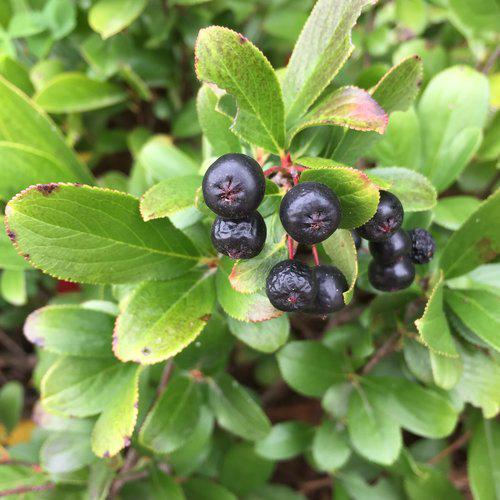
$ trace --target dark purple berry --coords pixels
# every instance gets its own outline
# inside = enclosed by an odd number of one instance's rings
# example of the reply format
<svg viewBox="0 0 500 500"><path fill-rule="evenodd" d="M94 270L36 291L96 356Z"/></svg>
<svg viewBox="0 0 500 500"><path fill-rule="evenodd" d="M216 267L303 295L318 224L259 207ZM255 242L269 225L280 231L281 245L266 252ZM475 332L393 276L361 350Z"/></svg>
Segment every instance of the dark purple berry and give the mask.
<svg viewBox="0 0 500 500"><path fill-rule="evenodd" d="M313 268L313 273L316 279L318 286L318 293L310 306L306 307L304 311L312 314L325 315L338 311L345 306L343 293L348 290L348 284L345 277L339 269L330 265L321 265Z"/></svg>
<svg viewBox="0 0 500 500"><path fill-rule="evenodd" d="M296 241L303 244L315 244L325 240L336 230L339 225L341 217L341 207L337 197L330 188L323 184L315 182L302 182L290 189L284 197L280 207L280 219L287 233Z"/></svg>
<svg viewBox="0 0 500 500"><path fill-rule="evenodd" d="M433 258L436 246L432 235L424 229L420 228L417 228L409 232L409 236L411 240L411 246L410 257L413 262L417 264L425 264L430 262Z"/></svg>
<svg viewBox="0 0 500 500"><path fill-rule="evenodd" d="M399 229L403 221L404 213L402 205L399 199L391 193L386 191L380 191L380 198L376 213L368 222L356 229L361 237L370 241L381 241L386 239Z"/></svg>
<svg viewBox="0 0 500 500"><path fill-rule="evenodd" d="M411 241L409 235L403 229L399 229L387 239L382 241L370 241L369 246L370 251L374 259L382 263L387 264L394 262L400 257L408 255L411 248Z"/></svg>
<svg viewBox="0 0 500 500"><path fill-rule="evenodd" d="M373 287L381 291L392 292L404 289L410 286L413 282L415 275L415 267L409 258L405 256L390 264L384 264L375 260L370 263L368 271L369 281Z"/></svg>
<svg viewBox="0 0 500 500"><path fill-rule="evenodd" d="M226 154L217 159L208 169L204 176L202 185L204 200L208 207L219 216L227 218L237 219L245 217L256 210L264 197L265 189L265 178L261 167L254 159L243 154Z"/></svg>
<svg viewBox="0 0 500 500"><path fill-rule="evenodd" d="M271 270L267 278L266 285L266 293L273 306L279 310L288 312L302 310L312 302L316 295L317 291L317 283L311 268L302 262L291 260L287 260L277 263Z"/></svg>
<svg viewBox="0 0 500 500"><path fill-rule="evenodd" d="M354 243L356 250L359 250L361 246L362 240L360 236L357 232L356 230L352 230L351 233Z"/></svg>
<svg viewBox="0 0 500 500"><path fill-rule="evenodd" d="M217 250L233 259L249 259L258 255L261 251L265 243L267 231L265 223L262 217L258 212L254 213L242 219L226 219L221 217L217 217L212 226L211 237L213 245Z"/></svg>

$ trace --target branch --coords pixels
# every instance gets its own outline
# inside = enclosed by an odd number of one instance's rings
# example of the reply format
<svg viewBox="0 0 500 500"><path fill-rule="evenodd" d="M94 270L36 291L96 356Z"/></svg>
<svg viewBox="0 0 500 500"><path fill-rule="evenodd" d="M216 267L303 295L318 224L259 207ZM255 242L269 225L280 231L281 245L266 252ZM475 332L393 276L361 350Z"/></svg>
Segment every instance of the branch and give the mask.
<svg viewBox="0 0 500 500"><path fill-rule="evenodd" d="M471 436L471 431L466 431L463 435L458 438L446 448L432 458L428 460L427 464L433 465L439 462L443 459L447 457L448 455L452 454L463 446L467 443Z"/></svg>
<svg viewBox="0 0 500 500"><path fill-rule="evenodd" d="M395 350L399 340L400 336L399 332L395 332L389 338L375 353L373 356L363 368L362 370L362 374L365 375L372 371L375 366L386 356L393 352Z"/></svg>
<svg viewBox="0 0 500 500"><path fill-rule="evenodd" d="M49 490L55 487L55 483L48 483L43 485L27 486L23 486L11 489L4 490L0 491L0 497L2 497L19 494L29 493Z"/></svg>

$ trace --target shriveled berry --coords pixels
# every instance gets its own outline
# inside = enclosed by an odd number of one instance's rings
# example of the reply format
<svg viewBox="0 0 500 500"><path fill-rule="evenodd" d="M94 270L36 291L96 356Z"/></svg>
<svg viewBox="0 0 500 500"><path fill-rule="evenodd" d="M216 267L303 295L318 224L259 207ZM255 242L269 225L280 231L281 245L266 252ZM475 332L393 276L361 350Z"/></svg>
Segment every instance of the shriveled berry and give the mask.
<svg viewBox="0 0 500 500"><path fill-rule="evenodd" d="M356 230L352 230L351 233L354 243L356 250L359 250L361 246L362 240L360 236Z"/></svg>
<svg viewBox="0 0 500 500"><path fill-rule="evenodd" d="M337 197L330 188L323 184L316 182L302 182L290 189L283 199L280 208L280 219L287 233L295 240L303 244L315 244L325 240L337 229L341 218L341 207Z"/></svg>
<svg viewBox="0 0 500 500"><path fill-rule="evenodd" d="M411 248L411 241L407 232L402 229L399 229L387 239L382 241L370 241L369 246L370 251L374 259L382 263L387 264L394 262L400 257L408 255Z"/></svg>
<svg viewBox="0 0 500 500"><path fill-rule="evenodd" d="M376 213L368 222L356 229L361 237L370 241L381 241L386 239L399 229L403 221L404 213L402 205L399 199L391 193L386 191L380 191L380 198Z"/></svg>
<svg viewBox="0 0 500 500"><path fill-rule="evenodd" d="M313 268L313 273L316 279L318 286L318 292L311 305L305 308L305 312L313 314L324 315L338 311L343 308L345 304L343 294L348 288L348 284L344 275L337 267L329 265L321 265Z"/></svg>
<svg viewBox="0 0 500 500"><path fill-rule="evenodd" d="M259 164L251 157L239 153L223 155L210 166L204 176L202 186L205 203L213 212L222 217L236 219L245 217L256 210L264 197L265 189L265 177Z"/></svg>
<svg viewBox="0 0 500 500"><path fill-rule="evenodd" d="M370 263L368 271L369 280L373 287L382 291L392 292L404 289L408 287L412 284L415 277L415 268L409 257L405 256L390 264L384 264L375 260Z"/></svg>
<svg viewBox="0 0 500 500"><path fill-rule="evenodd" d="M261 251L265 243L267 231L265 223L262 217L257 211L242 219L226 219L221 217L217 217L212 226L211 237L213 245L217 250L233 259L249 259L258 255Z"/></svg>
<svg viewBox="0 0 500 500"><path fill-rule="evenodd" d="M311 268L305 264L301 262L288 259L280 262L272 268L267 278L266 285L266 293L273 306L279 310L288 312L302 310L312 302L316 295L317 291L317 283Z"/></svg>
<svg viewBox="0 0 500 500"><path fill-rule="evenodd" d="M430 262L433 258L436 246L432 235L424 229L420 228L417 228L409 232L409 234L411 241L411 246L410 257L412 261L417 264L425 264Z"/></svg>

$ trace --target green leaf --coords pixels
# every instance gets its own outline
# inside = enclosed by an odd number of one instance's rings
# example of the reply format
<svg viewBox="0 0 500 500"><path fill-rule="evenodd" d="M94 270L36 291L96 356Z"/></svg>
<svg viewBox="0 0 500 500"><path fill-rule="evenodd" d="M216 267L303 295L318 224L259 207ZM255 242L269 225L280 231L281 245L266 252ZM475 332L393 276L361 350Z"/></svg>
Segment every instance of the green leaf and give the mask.
<svg viewBox="0 0 500 500"><path fill-rule="evenodd" d="M452 196L439 200L433 212L435 223L449 230L454 231L458 230L461 226L472 214L480 205L480 200L477 199L470 196Z"/></svg>
<svg viewBox="0 0 500 500"><path fill-rule="evenodd" d="M370 92L375 101L389 114L395 111L404 111L411 105L415 98L422 80L423 69L421 59L417 56L411 56L390 69ZM353 130L348 130L334 151L333 158L338 161L351 165L361 156L365 154L382 137L378 134L373 132L364 132Z"/></svg>
<svg viewBox="0 0 500 500"><path fill-rule="evenodd" d="M76 18L77 12L76 5L72 2L68 2L65 0L49 0L44 4L43 13L48 27L54 39L59 40L70 34L76 26Z"/></svg>
<svg viewBox="0 0 500 500"><path fill-rule="evenodd" d="M405 168L397 167L386 167L382 168L375 168L368 170L368 174L375 182L380 179L389 184L388 190L395 194L400 200L404 208L405 212L414 212L432 209L436 205L437 199L437 195L436 191L429 180L421 174Z"/></svg>
<svg viewBox="0 0 500 500"><path fill-rule="evenodd" d="M55 159L59 163L66 166L81 182L92 183L94 179L86 166L81 163L65 142L61 134L50 119L46 116L44 112L15 87L0 76L0 140L24 145L46 154Z"/></svg>
<svg viewBox="0 0 500 500"><path fill-rule="evenodd" d="M452 389L458 382L462 373L462 362L460 358L451 358L447 356L443 356L430 350L429 352L432 374L434 382L437 386L447 390Z"/></svg>
<svg viewBox="0 0 500 500"><path fill-rule="evenodd" d="M0 197L6 201L13 197L15 194L29 186L40 183L61 182L75 182L80 179L67 166L62 164L56 159L49 154L22 144L0 141Z"/></svg>
<svg viewBox="0 0 500 500"><path fill-rule="evenodd" d="M485 124L489 105L489 90L487 77L467 66L455 66L445 70L432 79L422 96L418 109L421 125L423 148L423 155L421 172L429 178L439 192L452 184L479 148L482 136L481 131Z"/></svg>
<svg viewBox="0 0 500 500"><path fill-rule="evenodd" d="M479 206L452 236L448 240L440 259L440 265L448 279L462 275L484 263L491 261L500 253L500 228L497 222L498 213L500 213L500 190L497 190Z"/></svg>
<svg viewBox="0 0 500 500"><path fill-rule="evenodd" d="M197 382L191 377L180 376L171 381L151 410L142 426L139 437L141 444L160 454L169 453L177 449L187 442L198 423L200 406Z"/></svg>
<svg viewBox="0 0 500 500"><path fill-rule="evenodd" d="M15 489L21 487L34 487L50 483L50 478L38 468L32 466L1 464L0 487L0 491Z"/></svg>
<svg viewBox="0 0 500 500"><path fill-rule="evenodd" d="M247 294L243 294L236 291L231 285L229 278L233 265L231 260L224 256L220 261L216 276L216 281L217 297L220 304L226 313L233 318L241 321L252 322L259 322L264 321L281 316L283 313L274 308L263 291Z"/></svg>
<svg viewBox="0 0 500 500"><path fill-rule="evenodd" d="M259 455L272 460L287 460L297 456L305 452L311 445L314 431L312 427L300 421L288 421L274 426L266 437L258 441L255 445L255 450Z"/></svg>
<svg viewBox="0 0 500 500"><path fill-rule="evenodd" d="M105 39L110 37L118 33L130 25L142 12L147 4L147 0L99 0L89 9L89 23L93 30L99 33Z"/></svg>
<svg viewBox="0 0 500 500"><path fill-rule="evenodd" d="M412 500L426 500L430 498L437 498L441 499L445 498L449 500L459 500L464 497L459 493L441 470L432 468L424 465L424 472L418 475L416 474L406 476L404 483L405 490L408 496Z"/></svg>
<svg viewBox="0 0 500 500"><path fill-rule="evenodd" d="M181 485L177 483L174 477L156 468L151 472L150 481L150 490L152 498L167 498L170 500L185 500L185 496L183 491Z"/></svg>
<svg viewBox="0 0 500 500"><path fill-rule="evenodd" d="M288 137L289 144L295 135L302 130L306 128L323 125L333 125L345 127L351 129L365 131L374 131L380 134L384 134L388 121L388 116L367 91L354 87L343 87L328 94L303 117L297 123L290 131Z"/></svg>
<svg viewBox="0 0 500 500"><path fill-rule="evenodd" d="M316 429L312 449L312 454L315 461L320 470L331 472L342 467L347 461L351 455L351 451L348 445L345 434L338 431L335 423L331 421L324 421L321 426Z"/></svg>
<svg viewBox="0 0 500 500"><path fill-rule="evenodd" d="M301 181L313 181L325 184L332 189L339 199L342 211L341 228L350 229L360 226L369 220L375 213L379 200L379 193L378 186L371 181L366 174L356 169L339 165L331 160L320 158L301 158L296 162L309 168L301 174Z"/></svg>
<svg viewBox="0 0 500 500"><path fill-rule="evenodd" d="M231 129L237 136L253 145L260 146L269 151L280 154L283 150L285 141L284 120L284 111L281 90L274 70L263 54L247 39L242 35L226 28L214 26L200 30L195 48L195 67L198 78L205 83L213 83L235 97L238 107L238 112L232 125Z"/></svg>
<svg viewBox="0 0 500 500"><path fill-rule="evenodd" d="M220 156L227 153L240 152L241 146L236 135L231 132L230 128L232 121L229 117L217 110L219 98L213 89L206 85L202 85L198 93L196 102L197 106L198 119L204 135L206 137L212 148L215 156Z"/></svg>
<svg viewBox="0 0 500 500"><path fill-rule="evenodd" d="M10 433L17 425L21 417L23 408L24 390L22 385L16 381L11 381L4 384L0 391L0 424L5 427L7 433Z"/></svg>
<svg viewBox="0 0 500 500"><path fill-rule="evenodd" d="M287 384L296 391L304 395L312 397L321 397L331 385L344 381L346 375L343 373L342 358L340 354L333 351L319 342L308 340L306 341L297 341L289 342L277 355L277 359L281 373Z"/></svg>
<svg viewBox="0 0 500 500"><path fill-rule="evenodd" d="M473 3L466 0L450 0L448 6L450 10L451 18L452 22L469 38L487 38L497 33L500 22L500 9L498 3L494 0L475 0Z"/></svg>
<svg viewBox="0 0 500 500"><path fill-rule="evenodd" d="M0 269L21 270L30 269L29 264L17 253L8 236L5 231L0 230Z"/></svg>
<svg viewBox="0 0 500 500"><path fill-rule="evenodd" d="M29 315L24 325L24 334L30 342L51 352L75 356L104 358L112 356L111 344L114 322L114 318L111 314L77 305L50 305L37 310Z"/></svg>
<svg viewBox="0 0 500 500"><path fill-rule="evenodd" d="M439 278L432 291L425 308L424 313L421 318L416 320L415 324L420 335L420 340L432 351L442 355L453 357L457 357L458 355L449 327L443 307L443 294L444 280L443 273L440 272Z"/></svg>
<svg viewBox="0 0 500 500"><path fill-rule="evenodd" d="M123 310L117 319L113 341L113 349L116 356L123 361L133 361L144 364L156 363L174 356L193 341L205 326L213 310L215 299L214 277L211 271L198 270L166 282L148 282L140 284L127 299Z"/></svg>
<svg viewBox="0 0 500 500"><path fill-rule="evenodd" d="M395 420L384 412L384 408L386 404L385 397L381 397L378 391L374 391L369 387L358 387L350 395L347 419L347 426L352 445L359 454L369 460L382 465L390 465L398 458L402 445L401 431Z"/></svg>
<svg viewBox="0 0 500 500"><path fill-rule="evenodd" d="M467 291L447 290L445 297L446 303L466 326L489 345L500 352L500 319L499 296L488 291L484 290L473 290Z"/></svg>
<svg viewBox="0 0 500 500"><path fill-rule="evenodd" d="M347 291L343 293L345 303L348 304L352 299L354 292L354 288L358 274L358 270L357 251L350 231L342 229L337 229L332 236L323 242L322 246L334 265L339 268L346 278L349 287Z"/></svg>
<svg viewBox="0 0 500 500"><path fill-rule="evenodd" d="M309 108L333 79L349 57L354 48L351 42L351 31L364 6L368 4L368 0L319 0L313 9L305 25L295 46L283 80L283 93L288 120L291 124Z"/></svg>
<svg viewBox="0 0 500 500"><path fill-rule="evenodd" d="M198 258L191 242L166 219L146 223L140 217L138 200L124 193L85 186L62 184L45 184L31 187L13 198L7 205L5 223L20 254L29 256L30 263L48 274L67 280L91 283L126 283L148 279L165 279L181 274L196 265Z"/></svg>
<svg viewBox="0 0 500 500"><path fill-rule="evenodd" d="M142 196L140 204L141 215L145 221L171 216L191 206L194 206L196 192L201 185L202 177L197 175L190 175L176 177L162 181L151 188Z"/></svg>
<svg viewBox="0 0 500 500"><path fill-rule="evenodd" d="M34 97L35 102L45 110L51 113L75 113L89 111L99 109L113 105L126 100L127 96L125 92L117 86L111 83L94 80L81 73L63 73L57 75L43 86Z"/></svg>
<svg viewBox="0 0 500 500"><path fill-rule="evenodd" d="M228 318L228 323L231 333L241 341L259 352L270 353L274 352L285 344L288 340L290 329L289 321L286 315L259 323L250 323L237 320L233 318Z"/></svg>
<svg viewBox="0 0 500 500"><path fill-rule="evenodd" d="M500 426L498 422L484 420L478 417L473 429L473 436L469 445L467 461L467 467L470 485L475 500L494 500L500 497Z"/></svg>
<svg viewBox="0 0 500 500"><path fill-rule="evenodd" d="M33 91L33 87L28 70L22 63L6 55L2 55L0 58L0 73L3 77L22 91L25 95L31 95Z"/></svg>
<svg viewBox="0 0 500 500"><path fill-rule="evenodd" d="M208 479L200 477L194 477L183 483L183 489L188 500L194 500L198 499L209 500L237 500L237 497L234 495L224 487Z"/></svg>
<svg viewBox="0 0 500 500"><path fill-rule="evenodd" d="M401 25L411 30L414 34L418 34L422 32L426 26L427 22L427 5L424 0L396 0L396 16Z"/></svg>
<svg viewBox="0 0 500 500"><path fill-rule="evenodd" d="M231 377L226 374L222 374L209 385L210 390L209 395L210 404L214 412L220 426L230 432L244 439L252 441L260 440L266 436L271 428L268 418L258 404L250 395L247 390Z"/></svg>
<svg viewBox="0 0 500 500"><path fill-rule="evenodd" d="M20 306L26 304L28 299L27 294L25 270L20 270L4 269L0 278L0 291L3 298L9 303L15 306Z"/></svg>

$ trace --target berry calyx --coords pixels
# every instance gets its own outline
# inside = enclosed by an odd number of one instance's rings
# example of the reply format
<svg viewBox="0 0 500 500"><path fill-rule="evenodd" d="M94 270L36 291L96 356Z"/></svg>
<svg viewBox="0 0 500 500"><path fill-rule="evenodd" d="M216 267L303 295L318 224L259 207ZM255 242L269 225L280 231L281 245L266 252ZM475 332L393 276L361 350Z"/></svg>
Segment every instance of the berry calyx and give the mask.
<svg viewBox="0 0 500 500"><path fill-rule="evenodd" d="M415 268L409 257L405 256L390 264L384 264L374 259L370 264L368 270L369 281L373 287L381 291L392 292L404 289L408 287L412 284L415 277Z"/></svg>
<svg viewBox="0 0 500 500"><path fill-rule="evenodd" d="M370 251L374 259L382 263L387 264L394 262L399 258L409 254L411 247L411 241L409 235L403 229L399 229L387 239L382 241L370 241L369 246Z"/></svg>
<svg viewBox="0 0 500 500"><path fill-rule="evenodd" d="M435 242L431 234L423 228L417 228L409 232L409 236L411 240L411 244L410 257L412 261L417 264L425 264L430 262L433 258L436 246Z"/></svg>
<svg viewBox="0 0 500 500"><path fill-rule="evenodd" d="M257 209L263 199L265 191L265 177L259 164L252 158L243 154L236 153L223 155L210 166L204 176L202 186L203 194L205 202L210 209L218 215L222 217L236 219L246 217Z"/></svg>
<svg viewBox="0 0 500 500"><path fill-rule="evenodd" d="M317 293L318 289L316 279L310 267L301 262L288 259L280 262L272 268L267 278L266 285L266 293L270 301L274 307L282 311L289 312L302 310L307 306L311 304Z"/></svg>
<svg viewBox="0 0 500 500"><path fill-rule="evenodd" d="M404 212L401 202L396 196L389 192L385 191L380 191L380 200L375 214L368 222L356 229L361 237L370 241L381 241L386 239L396 232L403 222Z"/></svg>
<svg viewBox="0 0 500 500"><path fill-rule="evenodd" d="M216 218L212 226L211 237L212 242L217 251L234 259L249 259L258 255L261 251L265 243L267 231L265 223L259 212L254 213L242 219L228 219L220 217Z"/></svg>
<svg viewBox="0 0 500 500"><path fill-rule="evenodd" d="M339 225L341 217L341 209L339 200L332 190L325 185L317 182L304 182L298 184L287 192L282 201L280 208L280 219L287 233L297 242L310 245L324 241L336 230Z"/></svg>
<svg viewBox="0 0 500 500"><path fill-rule="evenodd" d="M321 265L313 268L313 273L317 281L318 289L316 296L311 305L306 307L304 311L311 314L326 315L341 310L345 305L343 294L348 288L348 284L344 275L337 267L329 265Z"/></svg>

